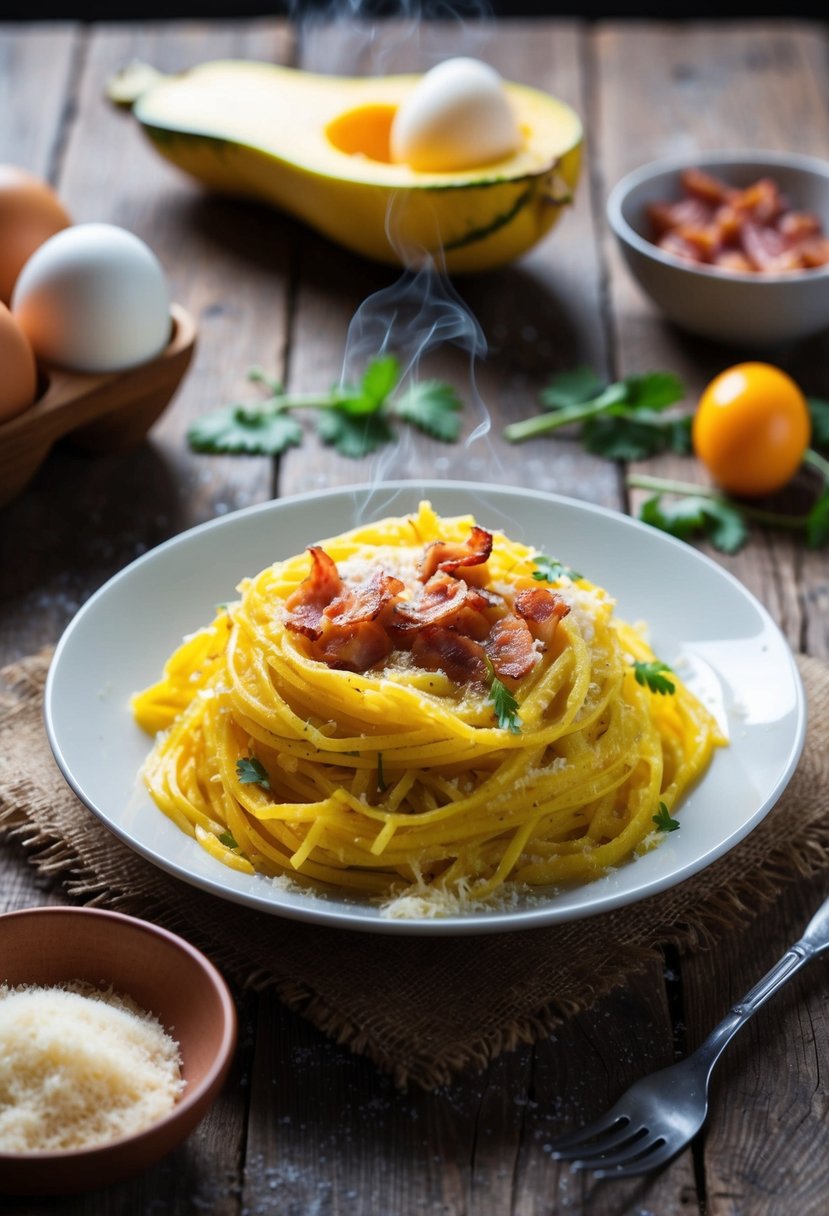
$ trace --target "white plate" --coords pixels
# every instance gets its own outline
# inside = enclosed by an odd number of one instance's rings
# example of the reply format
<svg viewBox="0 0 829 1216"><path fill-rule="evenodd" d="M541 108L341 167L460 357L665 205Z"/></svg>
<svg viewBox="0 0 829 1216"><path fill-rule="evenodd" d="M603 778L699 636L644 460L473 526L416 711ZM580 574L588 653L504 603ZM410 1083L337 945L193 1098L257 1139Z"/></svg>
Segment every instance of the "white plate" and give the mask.
<svg viewBox="0 0 829 1216"><path fill-rule="evenodd" d="M765 610L737 580L693 548L622 515L589 504L522 489L439 481L426 483L400 482L315 493L268 503L211 521L160 545L115 576L86 603L62 636L49 674L45 702L47 731L57 761L74 791L113 832L144 857L195 886L262 911L329 925L390 933L478 933L528 928L605 912L670 888L710 864L741 840L775 804L795 769L805 734L805 698L791 651ZM616 596L620 617L649 623L655 653L678 670L727 730L731 746L716 753L710 770L678 811L682 826L653 851L592 883L535 897L520 907L438 919L398 920L384 918L369 903L285 891L265 877L238 874L213 859L155 808L136 776L151 744L131 718L129 695L159 677L164 661L183 636L210 620L216 603L232 599L238 581L314 542L370 519L413 512L423 496L443 515L474 512L481 526L501 529L576 568Z"/></svg>

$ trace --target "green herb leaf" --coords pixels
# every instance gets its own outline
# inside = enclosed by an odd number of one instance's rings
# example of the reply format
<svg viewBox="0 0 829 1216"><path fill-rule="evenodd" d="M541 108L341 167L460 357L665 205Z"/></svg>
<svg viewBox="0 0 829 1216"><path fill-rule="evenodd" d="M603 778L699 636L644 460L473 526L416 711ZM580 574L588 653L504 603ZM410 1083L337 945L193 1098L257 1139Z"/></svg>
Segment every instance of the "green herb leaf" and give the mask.
<svg viewBox="0 0 829 1216"><path fill-rule="evenodd" d="M606 459L621 461L643 460L666 451L687 455L691 450L691 417L665 418L652 411L643 410L634 417L613 412L608 416L602 416L587 420L583 423L582 436L587 450Z"/></svg>
<svg viewBox="0 0 829 1216"><path fill-rule="evenodd" d="M687 540L697 535L707 536L719 551L731 554L737 552L748 538L748 527L739 509L722 500L692 495L667 501L659 494L643 502L639 515L643 521L680 539Z"/></svg>
<svg viewBox="0 0 829 1216"><path fill-rule="evenodd" d="M337 385L323 393L284 393L278 381L259 368L250 369L249 379L266 387L272 395L257 403L234 403L200 418L188 431L189 445L197 452L212 454L278 455L302 442L303 430L290 411L313 410L319 437L346 457L361 458L396 438L387 416L395 416L439 440L450 443L458 438L461 425L458 414L463 406L452 386L434 380L412 385L396 403L391 400L400 378L400 362L392 355L383 355L369 361L358 385Z"/></svg>
<svg viewBox="0 0 829 1216"><path fill-rule="evenodd" d="M673 373L663 372L653 372L629 377L622 382L625 388L624 408L636 411L642 410L660 411L682 400L685 394L683 384Z"/></svg>
<svg viewBox="0 0 829 1216"><path fill-rule="evenodd" d="M375 357L368 363L361 380L361 388L362 396L375 404L375 408L379 408L386 400L397 385L400 375L400 368L398 360L392 355Z"/></svg>
<svg viewBox="0 0 829 1216"><path fill-rule="evenodd" d="M829 543L829 486L825 486L821 494L811 508L806 519L806 539L808 547L814 549L822 548Z"/></svg>
<svg viewBox="0 0 829 1216"><path fill-rule="evenodd" d="M811 443L815 447L825 449L829 448L829 401L809 396L807 403L811 419L812 431Z"/></svg>
<svg viewBox="0 0 829 1216"><path fill-rule="evenodd" d="M444 442L453 442L459 437L461 426L460 412L464 406L452 385L437 380L429 380L412 384L402 396L391 406L393 414L434 438Z"/></svg>
<svg viewBox="0 0 829 1216"><path fill-rule="evenodd" d="M512 733L520 733L519 710L519 704L510 691L496 675L494 668L490 660L486 658L489 698L492 703L497 722L500 728L508 730Z"/></svg>
<svg viewBox="0 0 829 1216"><path fill-rule="evenodd" d="M188 430L187 436L191 449L208 454L236 454L277 456L302 442L303 434L300 424L294 419L264 403L260 406L230 405L198 419Z"/></svg>
<svg viewBox="0 0 829 1216"><path fill-rule="evenodd" d="M218 838L219 842L227 848L237 850L239 846L230 830L226 830L219 835Z"/></svg>
<svg viewBox="0 0 829 1216"><path fill-rule="evenodd" d="M570 371L558 373L552 378L548 387L541 392L540 399L544 408L549 410L564 409L587 402L598 396L604 388L603 380L590 368L583 366Z"/></svg>
<svg viewBox="0 0 829 1216"><path fill-rule="evenodd" d="M316 419L317 431L323 442L333 447L342 455L357 459L369 454L394 438L394 433L387 420L381 414L363 414L355 417L336 408L318 412Z"/></svg>
<svg viewBox="0 0 829 1216"><path fill-rule="evenodd" d="M556 559L539 553L533 560L535 568L532 576L535 580L553 583L564 577L574 581L583 578L580 573L565 565Z"/></svg>
<svg viewBox="0 0 829 1216"><path fill-rule="evenodd" d="M665 803L660 800L658 814L651 818L661 832L672 832L679 829L681 825L678 820L672 818Z"/></svg>
<svg viewBox="0 0 829 1216"><path fill-rule="evenodd" d="M590 450L613 459L629 459L647 456L666 449L687 451L687 422L678 420L658 421L654 416L683 398L685 390L676 375L666 372L654 372L632 377L604 386L597 375L584 367L573 372L557 376L540 397L544 413L510 424L504 430L504 437L514 443L572 425L582 425L581 436Z"/></svg>
<svg viewBox="0 0 829 1216"><path fill-rule="evenodd" d="M640 686L647 686L652 693L662 695L669 695L675 692L676 684L663 673L672 673L672 669L666 664L659 660L647 661L649 662L634 661L633 668L636 681Z"/></svg>
<svg viewBox="0 0 829 1216"><path fill-rule="evenodd" d="M237 776L241 784L255 784L264 789L270 789L269 777L266 770L260 761L254 757L237 759L236 766Z"/></svg>

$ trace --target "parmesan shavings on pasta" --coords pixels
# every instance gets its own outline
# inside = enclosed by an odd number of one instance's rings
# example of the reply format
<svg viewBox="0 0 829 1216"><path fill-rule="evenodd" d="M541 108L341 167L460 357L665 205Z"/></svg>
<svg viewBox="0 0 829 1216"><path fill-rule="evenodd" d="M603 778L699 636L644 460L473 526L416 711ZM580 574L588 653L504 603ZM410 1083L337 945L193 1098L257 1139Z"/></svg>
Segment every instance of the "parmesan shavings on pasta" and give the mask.
<svg viewBox="0 0 829 1216"><path fill-rule="evenodd" d="M78 1149L103 1144L141 1131L171 1111L184 1088L179 1047L152 1015L143 1011L129 998L79 984L62 987L0 987L0 1151L8 1153Z"/></svg>

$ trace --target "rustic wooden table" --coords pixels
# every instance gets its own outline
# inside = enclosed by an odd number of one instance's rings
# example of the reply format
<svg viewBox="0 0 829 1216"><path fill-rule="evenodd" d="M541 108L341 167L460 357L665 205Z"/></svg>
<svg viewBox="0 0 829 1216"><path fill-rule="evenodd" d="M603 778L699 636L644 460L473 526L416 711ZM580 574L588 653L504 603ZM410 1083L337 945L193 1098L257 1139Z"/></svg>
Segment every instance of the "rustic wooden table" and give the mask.
<svg viewBox="0 0 829 1216"><path fill-rule="evenodd" d="M282 23L268 21L207 24L5 27L0 30L0 160L27 166L53 180L77 220L107 220L133 229L153 246L168 269L174 296L196 316L201 336L196 361L180 395L140 451L92 460L55 451L28 490L0 515L0 659L8 661L51 643L90 593L137 555L192 524L272 496L366 479L375 471L307 443L278 462L189 455L183 433L194 416L245 391L245 369L263 363L297 389L323 386L338 377L349 318L369 293L394 281L394 272L363 263L267 209L206 197L148 150L135 127L101 100L107 76L135 56L172 71L212 57L247 56L340 73L418 69L441 55L468 52L489 60L505 74L562 95L585 117L588 159L575 207L552 237L517 266L459 284L491 347L477 379L497 437L477 450L421 445L384 471L403 477L424 473L529 485L622 509L629 507L620 470L561 438L510 448L497 438L503 422L528 415L551 371L584 362L614 374L668 367L686 379L690 396L738 354L685 338L662 322L628 279L603 223L603 199L620 174L654 157L685 150L745 145L829 155L829 33L819 25L506 22L496 26L315 28L300 35ZM555 1039L505 1055L484 1071L436 1093L398 1092L365 1061L335 1046L269 996L242 995L240 1048L225 1095L184 1148L143 1177L72 1201L7 1201L0 1210L18 1213L389 1213L708 1213L823 1213L827 1206L827 976L817 965L763 1012L729 1054L716 1082L711 1119L704 1137L657 1178L596 1186L552 1162L548 1141L564 1127L604 1109L631 1081L691 1047L787 946L829 885L796 883L744 934L734 934L712 952L664 960L566 1026ZM727 566L766 604L794 648L829 658L827 561L784 537L760 533ZM66 900L60 888L34 878L20 851L0 851L0 911ZM814 394L829 395L829 340L822 338L777 356ZM668 459L657 470L689 472Z"/></svg>

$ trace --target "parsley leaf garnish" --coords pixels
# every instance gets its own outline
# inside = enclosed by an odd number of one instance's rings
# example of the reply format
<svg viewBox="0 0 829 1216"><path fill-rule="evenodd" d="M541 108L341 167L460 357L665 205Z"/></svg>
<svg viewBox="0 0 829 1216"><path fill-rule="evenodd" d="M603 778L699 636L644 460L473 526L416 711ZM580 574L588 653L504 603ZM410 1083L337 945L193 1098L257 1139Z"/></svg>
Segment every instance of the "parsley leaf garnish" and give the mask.
<svg viewBox="0 0 829 1216"><path fill-rule="evenodd" d="M496 675L491 661L487 658L487 684L489 695L499 727L508 730L512 733L520 733L519 710L518 702L509 690Z"/></svg>
<svg viewBox="0 0 829 1216"><path fill-rule="evenodd" d="M811 441L815 447L825 449L829 448L829 401L813 397L809 397L807 401L811 422L811 428L812 432Z"/></svg>
<svg viewBox="0 0 829 1216"><path fill-rule="evenodd" d="M613 460L637 459L667 450L685 452L689 450L689 423L687 419L661 418L662 411L681 400L685 394L683 384L670 372L656 372L633 376L605 385L593 371L583 368L557 375L539 397L545 413L506 426L504 436L513 443L575 424L581 424L581 437L589 450Z"/></svg>
<svg viewBox="0 0 829 1216"><path fill-rule="evenodd" d="M270 411L266 402L259 406L232 404L200 418L188 430L188 442L194 451L205 454L256 455L277 456L302 442L303 430L299 423L287 414Z"/></svg>
<svg viewBox="0 0 829 1216"><path fill-rule="evenodd" d="M680 539L686 540L699 535L706 536L719 551L730 554L737 552L748 539L748 529L744 515L739 505L719 496L710 497L700 494L688 494L687 496L668 501L661 495L652 496L642 504L638 517L643 521Z"/></svg>
<svg viewBox="0 0 829 1216"><path fill-rule="evenodd" d="M384 417L373 414L354 414L334 409L317 414L316 423L317 432L324 443L335 448L340 454L357 459L369 454L393 439L393 431Z"/></svg>
<svg viewBox="0 0 829 1216"><path fill-rule="evenodd" d="M636 681L639 685L646 686L653 693L663 695L674 694L676 686L664 673L672 673L672 669L659 659L647 662L634 661L633 668Z"/></svg>
<svg viewBox="0 0 829 1216"><path fill-rule="evenodd" d="M679 829L681 825L678 820L672 818L668 809L665 803L660 800L658 813L651 818L661 832L672 832Z"/></svg>
<svg viewBox="0 0 829 1216"><path fill-rule="evenodd" d="M324 443L334 447L340 454L354 458L362 458L395 438L394 420L404 422L441 441L452 442L459 438L462 404L452 385L433 380L413 384L396 396L401 376L399 361L392 355L381 355L369 361L358 384L339 384L324 393L286 393L277 381L259 368L252 368L247 377L253 382L264 386L269 396L255 403L233 403L198 419L187 432L190 448L201 453L278 456L302 442L305 432L292 411L314 410L317 432Z"/></svg>
<svg viewBox="0 0 829 1216"><path fill-rule="evenodd" d="M535 580L554 583L564 576L573 581L581 579L582 575L570 567L563 564L556 559L539 553L533 560L535 569L532 576Z"/></svg>
<svg viewBox="0 0 829 1216"><path fill-rule="evenodd" d="M613 461L632 461L643 460L666 451L681 455L689 454L691 450L691 417L667 418L648 410L642 410L635 417L614 415L590 419L583 424L582 437L586 450Z"/></svg>
<svg viewBox="0 0 829 1216"><path fill-rule="evenodd" d="M452 442L458 439L461 427L460 412L463 406L453 387L445 382L429 380L412 384L408 390L394 402L391 408L395 416L409 423L429 436L444 442Z"/></svg>
<svg viewBox="0 0 829 1216"><path fill-rule="evenodd" d="M255 784L264 789L270 789L269 777L266 770L260 761L254 757L237 759L236 770L239 781L243 784Z"/></svg>
<svg viewBox="0 0 829 1216"><path fill-rule="evenodd" d="M226 830L219 835L218 838L219 842L227 848L237 850L239 846L230 830Z"/></svg>

